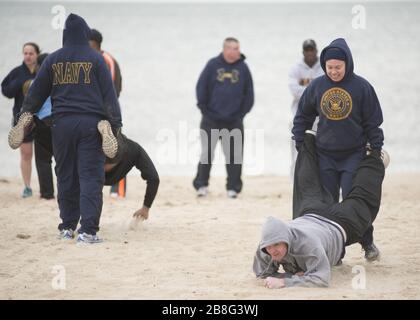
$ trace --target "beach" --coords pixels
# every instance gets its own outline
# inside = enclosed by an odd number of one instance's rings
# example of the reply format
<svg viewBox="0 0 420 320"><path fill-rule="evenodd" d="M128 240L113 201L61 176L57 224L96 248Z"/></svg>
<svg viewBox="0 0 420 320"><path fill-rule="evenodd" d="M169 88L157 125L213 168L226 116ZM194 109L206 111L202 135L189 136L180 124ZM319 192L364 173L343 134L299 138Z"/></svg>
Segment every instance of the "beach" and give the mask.
<svg viewBox="0 0 420 320"><path fill-rule="evenodd" d="M381 261L366 263L360 246L356 244L348 248L342 265L332 269L330 288L291 288L271 290L264 287L262 280L257 280L252 271L253 256L259 241L262 223L271 215L286 221L291 220L291 185L287 176L244 176L244 189L238 199L227 199L224 188L224 177L211 178L209 198L197 199L191 185L192 177L162 177L160 189L149 218L134 230L128 228L132 215L141 205L146 184L136 175L128 176L128 192L126 200L109 198L109 187L104 187L104 201L100 234L105 243L89 246L78 246L75 240L66 242L56 239L59 220L57 202L38 199L36 186L32 198L20 199L21 182L17 179L2 179L0 183L1 223L3 227L0 242L0 299L217 299L415 299L420 299L420 245L418 233L420 205L418 201L420 174L390 174L385 177L381 209L375 222L375 242L381 251ZM361 271L367 276L362 280Z"/></svg>

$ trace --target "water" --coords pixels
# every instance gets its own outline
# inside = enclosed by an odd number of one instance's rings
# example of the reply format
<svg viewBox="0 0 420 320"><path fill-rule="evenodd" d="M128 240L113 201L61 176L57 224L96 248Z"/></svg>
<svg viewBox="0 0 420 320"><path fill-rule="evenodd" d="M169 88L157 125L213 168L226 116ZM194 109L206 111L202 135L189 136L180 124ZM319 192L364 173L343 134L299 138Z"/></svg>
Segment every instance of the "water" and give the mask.
<svg viewBox="0 0 420 320"><path fill-rule="evenodd" d="M391 155L390 172L420 171L420 146L417 122L420 117L420 63L418 57L420 50L420 22L417 16L420 11L420 3L369 3L364 5L366 10L366 29L353 29L352 3L212 4L71 3L63 2L66 13L74 12L84 17L90 26L99 29L104 37L103 48L117 58L122 70L123 88L120 99L123 114L124 130L127 135L142 144L155 162L161 175L194 175L198 158L197 129L201 115L195 105L195 87L198 76L208 59L220 53L222 40L229 35L239 39L254 79L256 102L254 108L245 120L245 174L288 174L290 162L289 130L291 99L287 84L288 69L301 57L301 42L307 38L315 38L320 49L337 37L345 37L352 51L355 63L355 72L369 80L377 92L384 114L385 147ZM0 74L2 78L14 67L21 63L21 45L27 41L37 42L45 52L51 52L60 47L62 30L52 28L52 8L56 3L0 3L0 40ZM10 125L12 101L1 96L0 101L0 176L19 176L19 152L10 150L7 144L7 135ZM221 156L219 163L213 174L225 174Z"/></svg>

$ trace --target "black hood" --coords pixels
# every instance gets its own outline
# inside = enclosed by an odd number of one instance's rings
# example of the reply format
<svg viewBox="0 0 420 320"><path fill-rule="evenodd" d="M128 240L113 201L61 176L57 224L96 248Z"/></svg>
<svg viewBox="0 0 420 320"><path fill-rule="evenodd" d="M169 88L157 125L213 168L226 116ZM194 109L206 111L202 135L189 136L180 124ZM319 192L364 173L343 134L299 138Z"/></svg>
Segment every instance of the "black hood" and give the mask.
<svg viewBox="0 0 420 320"><path fill-rule="evenodd" d="M326 51L331 48L336 48L341 49L344 53L346 58L345 62L346 64L346 68L345 75L343 79L343 80L347 78L349 75L353 74L354 68L353 60L351 52L344 38L339 38L334 40L329 45L322 50L320 57L320 62L321 66L325 73L326 74L326 66L325 55Z"/></svg>
<svg viewBox="0 0 420 320"><path fill-rule="evenodd" d="M75 14L71 13L67 18L65 23L65 27L63 31L63 46L80 45L89 45L89 39L91 31L85 20L81 17Z"/></svg>

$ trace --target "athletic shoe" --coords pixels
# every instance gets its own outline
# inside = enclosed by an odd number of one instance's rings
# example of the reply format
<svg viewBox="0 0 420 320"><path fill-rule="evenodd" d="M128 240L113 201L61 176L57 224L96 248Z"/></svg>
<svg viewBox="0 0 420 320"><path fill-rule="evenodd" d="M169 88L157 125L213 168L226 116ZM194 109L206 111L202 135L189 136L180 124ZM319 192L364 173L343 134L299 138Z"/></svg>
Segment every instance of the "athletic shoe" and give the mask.
<svg viewBox="0 0 420 320"><path fill-rule="evenodd" d="M202 187L200 187L197 191L197 196L200 197L206 197L208 193L208 187L204 186Z"/></svg>
<svg viewBox="0 0 420 320"><path fill-rule="evenodd" d="M96 235L90 235L86 233L83 233L78 235L77 242L79 244L94 244L101 243L104 241Z"/></svg>
<svg viewBox="0 0 420 320"><path fill-rule="evenodd" d="M16 125L10 129L8 137L8 141L9 145L12 149L17 149L22 143L25 137L25 132L28 127L32 124L33 119L33 115L28 112L26 112L21 114L18 121Z"/></svg>
<svg viewBox="0 0 420 320"><path fill-rule="evenodd" d="M111 192L110 195L110 197L116 199L114 198L118 198L118 193L114 192Z"/></svg>
<svg viewBox="0 0 420 320"><path fill-rule="evenodd" d="M380 259L380 252L378 248L376 247L374 243L370 244L370 245L363 247L363 249L365 252L365 259L370 262L375 261Z"/></svg>
<svg viewBox="0 0 420 320"><path fill-rule="evenodd" d="M232 190L228 190L227 193L228 198L234 199L237 198L238 193L236 191Z"/></svg>
<svg viewBox="0 0 420 320"><path fill-rule="evenodd" d="M106 120L102 120L98 123L97 127L102 137L102 148L105 155L109 158L113 158L116 156L118 149L118 142L112 131L112 129L110 123Z"/></svg>
<svg viewBox="0 0 420 320"><path fill-rule="evenodd" d="M22 193L22 198L27 198L32 196L32 189L29 187L25 187Z"/></svg>
<svg viewBox="0 0 420 320"><path fill-rule="evenodd" d="M75 236L74 231L71 229L63 229L62 231L61 229L57 238L63 240L70 240L74 238Z"/></svg>

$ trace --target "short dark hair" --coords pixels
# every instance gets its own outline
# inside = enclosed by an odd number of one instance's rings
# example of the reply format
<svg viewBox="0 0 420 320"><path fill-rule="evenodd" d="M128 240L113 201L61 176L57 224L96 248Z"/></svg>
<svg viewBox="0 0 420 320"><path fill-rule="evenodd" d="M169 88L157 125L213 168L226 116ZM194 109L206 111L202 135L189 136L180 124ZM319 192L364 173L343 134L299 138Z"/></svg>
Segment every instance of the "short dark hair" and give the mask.
<svg viewBox="0 0 420 320"><path fill-rule="evenodd" d="M89 39L96 42L97 42L100 46L103 40L102 34L97 30L95 29L91 29L90 37Z"/></svg>
<svg viewBox="0 0 420 320"><path fill-rule="evenodd" d="M224 43L228 42L232 42L239 43L239 40L233 37L227 37L226 39L225 37Z"/></svg>
<svg viewBox="0 0 420 320"><path fill-rule="evenodd" d="M28 42L24 44L22 48L22 49L27 46L28 46L28 45L33 47L38 55L39 53L40 55L40 49L38 45L36 43L32 42Z"/></svg>

